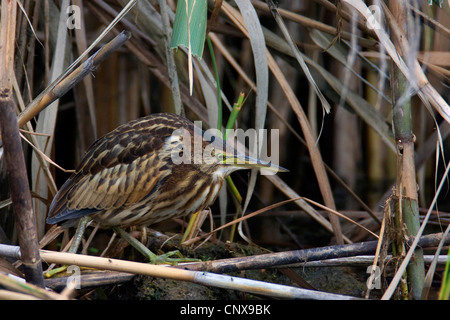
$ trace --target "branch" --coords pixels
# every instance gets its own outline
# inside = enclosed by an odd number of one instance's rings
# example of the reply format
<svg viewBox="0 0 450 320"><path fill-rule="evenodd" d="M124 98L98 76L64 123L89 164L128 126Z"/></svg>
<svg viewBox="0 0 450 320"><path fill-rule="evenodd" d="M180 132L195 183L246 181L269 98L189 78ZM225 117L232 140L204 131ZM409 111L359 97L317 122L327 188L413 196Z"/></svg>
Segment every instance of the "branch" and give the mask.
<svg viewBox="0 0 450 320"><path fill-rule="evenodd" d="M66 77L58 82L53 84L45 90L36 98L31 102L24 112L19 115L18 120L19 127L21 127L30 120L51 103L62 96L79 82L96 69L98 65L102 63L107 57L123 45L131 36L130 32L123 31L112 40L87 59L86 61L70 74Z"/></svg>
<svg viewBox="0 0 450 320"><path fill-rule="evenodd" d="M190 270L204 271L222 273L233 272L251 269L260 269L279 266L283 266L314 261L356 256L371 254L375 252L377 245L377 241L369 241L358 243L323 247L308 249L271 253L254 256L243 257L226 259L204 262L183 265L178 267ZM438 245L442 237L442 232L421 237L418 245L423 248L430 247ZM450 243L450 236L447 236L446 243Z"/></svg>

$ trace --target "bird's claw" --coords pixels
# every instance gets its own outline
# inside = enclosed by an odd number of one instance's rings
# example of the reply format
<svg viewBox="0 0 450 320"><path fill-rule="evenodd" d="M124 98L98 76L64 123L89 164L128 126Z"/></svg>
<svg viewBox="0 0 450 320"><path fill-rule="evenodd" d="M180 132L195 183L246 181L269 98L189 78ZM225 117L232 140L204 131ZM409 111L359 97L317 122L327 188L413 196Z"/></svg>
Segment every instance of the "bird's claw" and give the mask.
<svg viewBox="0 0 450 320"><path fill-rule="evenodd" d="M164 264L177 265L178 263L187 262L198 262L201 260L197 259L184 257L179 250L175 250L159 255L157 255L153 254L149 256L150 263L153 264Z"/></svg>
<svg viewBox="0 0 450 320"><path fill-rule="evenodd" d="M68 268L70 266L66 265L64 265L62 266L48 271L44 273L45 278L50 278L57 274L65 272Z"/></svg>

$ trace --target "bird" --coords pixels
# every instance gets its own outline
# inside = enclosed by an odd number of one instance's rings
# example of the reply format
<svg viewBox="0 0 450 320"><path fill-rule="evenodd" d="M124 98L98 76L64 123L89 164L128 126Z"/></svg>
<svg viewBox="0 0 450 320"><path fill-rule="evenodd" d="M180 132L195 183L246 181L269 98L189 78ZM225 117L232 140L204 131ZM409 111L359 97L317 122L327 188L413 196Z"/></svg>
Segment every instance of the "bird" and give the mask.
<svg viewBox="0 0 450 320"><path fill-rule="evenodd" d="M226 177L235 171L243 169L264 168L287 171L281 167L238 152L218 135L207 134L188 119L172 113L155 113L129 122L118 127L95 141L88 149L76 169L55 195L51 203L47 219L48 224L64 223L70 225L84 217L88 217L95 221L103 228L111 227L122 236L126 236L125 228L132 226L149 226L168 219L184 217L202 210L213 204L225 182ZM150 251L145 251L152 263L164 263L169 256L164 255L161 259Z"/></svg>

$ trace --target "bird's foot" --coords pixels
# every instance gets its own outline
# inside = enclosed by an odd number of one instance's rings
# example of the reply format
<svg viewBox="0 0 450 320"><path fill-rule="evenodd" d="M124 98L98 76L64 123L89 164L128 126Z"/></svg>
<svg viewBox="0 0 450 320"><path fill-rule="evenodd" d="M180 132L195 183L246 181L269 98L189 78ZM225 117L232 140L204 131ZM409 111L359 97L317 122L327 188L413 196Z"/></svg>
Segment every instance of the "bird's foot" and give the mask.
<svg viewBox="0 0 450 320"><path fill-rule="evenodd" d="M189 262L198 262L202 260L197 259L184 257L180 252L179 250L174 250L176 251L172 251L159 255L157 255L149 251L148 257L151 264L164 264L177 265L178 263Z"/></svg>
<svg viewBox="0 0 450 320"><path fill-rule="evenodd" d="M148 258L151 264L166 264L175 265L179 263L186 262L198 262L201 260L189 258L183 257L181 253L177 250L168 252L164 254L160 255L155 254L138 240L132 237L126 232L121 228L117 227L113 227L114 231L118 234L129 243L143 255Z"/></svg>
<svg viewBox="0 0 450 320"><path fill-rule="evenodd" d="M44 275L47 279L52 277L57 274L64 272L68 269L69 266L67 265L63 265L63 266L47 271Z"/></svg>

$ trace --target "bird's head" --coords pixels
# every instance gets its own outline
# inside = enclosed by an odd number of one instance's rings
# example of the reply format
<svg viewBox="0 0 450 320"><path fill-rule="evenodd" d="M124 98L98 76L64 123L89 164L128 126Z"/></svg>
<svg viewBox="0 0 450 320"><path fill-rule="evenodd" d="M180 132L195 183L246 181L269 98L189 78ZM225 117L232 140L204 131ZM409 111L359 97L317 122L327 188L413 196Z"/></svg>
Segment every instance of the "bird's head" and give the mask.
<svg viewBox="0 0 450 320"><path fill-rule="evenodd" d="M200 167L200 171L209 172L213 171L225 176L236 170L260 168L269 174L289 171L269 161L264 161L260 159L239 151L230 143L223 140L220 131L210 129L205 131L194 125L174 130L171 136L167 138L166 144L170 150L170 155L171 159L174 164L192 164Z"/></svg>

